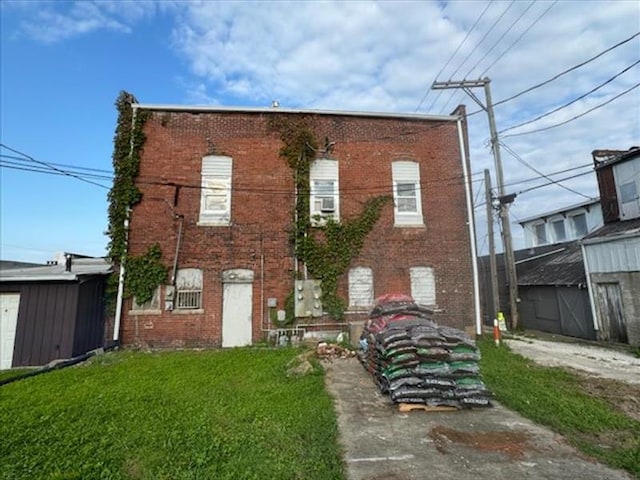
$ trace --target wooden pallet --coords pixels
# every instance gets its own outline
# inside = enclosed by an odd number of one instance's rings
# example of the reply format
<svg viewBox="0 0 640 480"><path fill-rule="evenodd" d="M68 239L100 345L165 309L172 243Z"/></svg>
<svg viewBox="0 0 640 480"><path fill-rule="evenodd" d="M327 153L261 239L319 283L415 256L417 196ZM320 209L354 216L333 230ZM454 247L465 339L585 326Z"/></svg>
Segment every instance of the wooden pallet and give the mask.
<svg viewBox="0 0 640 480"><path fill-rule="evenodd" d="M456 407L450 406L431 406L423 404L399 403L399 412L403 413L410 412L414 410L419 410L427 412L451 412L460 410Z"/></svg>

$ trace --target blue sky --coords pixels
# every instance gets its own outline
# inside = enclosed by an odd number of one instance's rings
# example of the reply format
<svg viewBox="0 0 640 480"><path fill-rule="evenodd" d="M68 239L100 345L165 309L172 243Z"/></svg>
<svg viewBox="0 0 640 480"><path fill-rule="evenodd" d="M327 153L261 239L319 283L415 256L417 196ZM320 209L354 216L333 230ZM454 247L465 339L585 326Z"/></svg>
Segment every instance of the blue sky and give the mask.
<svg viewBox="0 0 640 480"><path fill-rule="evenodd" d="M494 100L502 99L553 76L640 31L640 4L634 1L584 2L566 1L495 1L490 6L483 0L467 2L247 2L5 1L1 3L0 98L0 142L40 161L111 171L112 142L116 118L114 102L120 90L132 92L141 103L267 106L276 98L285 107L395 112L414 112L438 73L438 80L491 77ZM45 262L58 250L102 256L106 250L107 190L69 177L42 174L0 167L0 259ZM636 88L617 100L560 128L503 140L520 156L545 174L590 163L592 149L625 148L640 144L640 89ZM640 36L550 84L496 108L498 129L525 121L561 105L599 85L640 59ZM564 183L579 195L553 185L520 195L513 207L513 221L597 195L595 176L589 173ZM636 65L592 94L553 115L509 133L517 133L561 122L600 104L640 82L640 65ZM470 118L472 171L493 168L487 142L488 128L483 114ZM466 103L470 111L477 108L462 92L429 92L419 111L423 113L449 113L457 103ZM506 183L538 176L510 155L503 153ZM486 238L483 207L477 209L479 247ZM522 228L513 225L516 247L522 246ZM109 187L109 179L92 179ZM512 186L516 191L536 182ZM479 182L475 194L483 195ZM448 66L442 69L460 45ZM2 155L15 154L3 148Z"/></svg>

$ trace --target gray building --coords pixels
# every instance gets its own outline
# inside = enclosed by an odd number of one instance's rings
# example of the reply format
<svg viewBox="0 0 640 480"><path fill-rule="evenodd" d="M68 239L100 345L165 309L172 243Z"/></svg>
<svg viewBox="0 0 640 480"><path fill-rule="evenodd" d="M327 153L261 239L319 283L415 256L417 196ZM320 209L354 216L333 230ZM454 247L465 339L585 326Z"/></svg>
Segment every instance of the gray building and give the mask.
<svg viewBox="0 0 640 480"><path fill-rule="evenodd" d="M597 150L592 153L599 186L604 220L604 226L587 236L581 241L595 327L598 339L628 343L633 346L640 346L640 148L634 147L627 151Z"/></svg>
<svg viewBox="0 0 640 480"><path fill-rule="evenodd" d="M111 265L101 258L74 258L69 254L67 261L43 266L0 269L0 369L22 366L37 366L46 364L52 360L70 358L103 346L105 315L105 288L107 276L111 271Z"/></svg>

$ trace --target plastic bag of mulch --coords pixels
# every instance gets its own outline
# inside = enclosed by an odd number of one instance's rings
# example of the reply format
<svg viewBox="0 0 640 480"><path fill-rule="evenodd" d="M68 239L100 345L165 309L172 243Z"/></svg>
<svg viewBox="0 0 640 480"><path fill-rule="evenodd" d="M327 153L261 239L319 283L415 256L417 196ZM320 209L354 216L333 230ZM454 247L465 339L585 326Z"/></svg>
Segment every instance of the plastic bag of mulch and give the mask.
<svg viewBox="0 0 640 480"><path fill-rule="evenodd" d="M479 374L479 366L477 362L469 361L454 361L452 362L447 362L449 369L449 373L454 374Z"/></svg>
<svg viewBox="0 0 640 480"><path fill-rule="evenodd" d="M445 376L451 372L449 366L446 362L438 361L434 361L426 362L422 361L416 366L414 370L415 375L420 377L437 376Z"/></svg>

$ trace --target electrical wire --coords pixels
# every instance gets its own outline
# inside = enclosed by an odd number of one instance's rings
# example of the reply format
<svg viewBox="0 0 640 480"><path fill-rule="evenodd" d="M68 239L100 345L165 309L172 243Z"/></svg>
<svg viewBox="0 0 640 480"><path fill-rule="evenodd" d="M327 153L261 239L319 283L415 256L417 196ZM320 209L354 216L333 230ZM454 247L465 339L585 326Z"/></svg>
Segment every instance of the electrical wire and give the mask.
<svg viewBox="0 0 640 480"><path fill-rule="evenodd" d="M91 168L68 164L63 164L50 162L46 162L50 165L69 168L77 171L80 170L94 172L98 172L112 175L114 171L110 170ZM20 157L11 155L1 154L0 152L0 158L4 158L12 160L20 160L22 161L27 160L23 157Z"/></svg>
<svg viewBox="0 0 640 480"><path fill-rule="evenodd" d="M632 68L640 64L640 60L638 60L622 70L612 77L585 93L577 97L569 102L550 111L540 115L534 118L506 128L499 131L498 134L500 134L535 122L541 119L551 115L563 109L568 107L594 93L628 71Z"/></svg>
<svg viewBox="0 0 640 480"><path fill-rule="evenodd" d="M560 187L570 192L591 200L595 198L586 195L578 191L564 185L554 180L549 176L541 171L534 167L526 161L519 155L508 145L502 142L498 143L514 158L523 165L538 174L542 177L546 179Z"/></svg>
<svg viewBox="0 0 640 480"><path fill-rule="evenodd" d="M480 46L501 20L508 11L514 4L516 0L512 0L510 3L494 22L488 30L479 41L476 45L460 64L449 77L450 81L456 74L475 52ZM456 94L457 92L454 90L440 110L440 113L444 112L449 104Z"/></svg>
<svg viewBox="0 0 640 480"><path fill-rule="evenodd" d="M4 144L0 143L0 147L5 148L5 149L17 154L32 162L49 168L63 175L71 177L83 182L97 186L101 188L109 190L109 187L94 181L83 178L80 176L60 169L48 163L37 160L30 156L18 150L12 148Z"/></svg>
<svg viewBox="0 0 640 480"><path fill-rule="evenodd" d="M595 106L580 114L576 115L565 121L541 128L529 131L518 133L505 135L501 138L506 138L527 135L540 132L545 131L565 125L586 115L596 110L605 106L619 98L629 93L640 86L640 82L627 89L613 97L602 103Z"/></svg>
<svg viewBox="0 0 640 480"><path fill-rule="evenodd" d="M497 63L518 43L550 10L557 4L559 0L554 0L554 2L535 19L527 28L514 42L509 45L506 50L502 53L478 76L482 79L488 71Z"/></svg>
<svg viewBox="0 0 640 480"><path fill-rule="evenodd" d="M518 196L540 188L543 188L551 185L555 185L556 183L580 177L589 174L594 173L591 171L587 171L570 176L559 179L552 182L530 187L521 191L517 192Z"/></svg>
<svg viewBox="0 0 640 480"><path fill-rule="evenodd" d="M531 8L535 4L535 0L532 0L527 7L523 11L511 24L495 42L463 77L466 79L482 62L501 42L504 38L513 28L524 16Z"/></svg>
<svg viewBox="0 0 640 480"><path fill-rule="evenodd" d="M519 92L509 97L494 103L494 107L511 101L523 95L548 84L569 73L590 63L611 51L629 42L640 35L640 31L620 42L606 49L592 57L563 71L548 79Z"/></svg>
<svg viewBox="0 0 640 480"><path fill-rule="evenodd" d="M514 6L515 0L512 0L510 3L495 21L489 29L463 61L450 76L449 79L453 78L453 77L475 52L487 37L493 30L501 20L508 11Z"/></svg>
<svg viewBox="0 0 640 480"><path fill-rule="evenodd" d="M592 163L585 164L557 171L547 174L548 176L552 176L562 174L560 173L565 173L583 168L589 167L593 167ZM532 177L524 179L514 181L503 185L504 187L517 185L523 183L527 183L533 181L539 180L541 176L535 176L537 177Z"/></svg>
<svg viewBox="0 0 640 480"><path fill-rule="evenodd" d="M68 176L73 174L84 179L90 178L104 180L112 180L114 177L104 175L85 173L61 172L54 171L43 167L33 166L33 168L22 163L4 160L0 160L0 167L23 171L41 173L62 176Z"/></svg>
<svg viewBox="0 0 640 480"><path fill-rule="evenodd" d="M462 41L440 70L435 76L431 83L432 85L446 68L467 40L472 32L484 16L487 11L492 4L491 0L488 0L487 4L482 12L476 20ZM418 111L426 99L428 95L431 91L431 85L430 85L426 91L423 97L414 111L414 113ZM439 90L437 98L431 104L427 111L429 111L437 101L441 93Z"/></svg>

